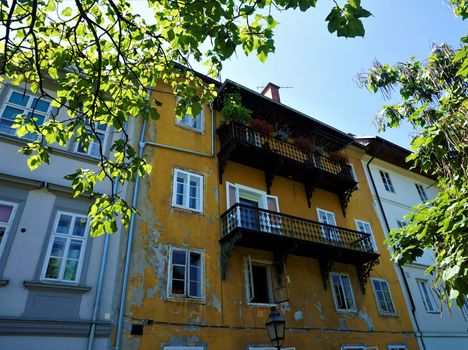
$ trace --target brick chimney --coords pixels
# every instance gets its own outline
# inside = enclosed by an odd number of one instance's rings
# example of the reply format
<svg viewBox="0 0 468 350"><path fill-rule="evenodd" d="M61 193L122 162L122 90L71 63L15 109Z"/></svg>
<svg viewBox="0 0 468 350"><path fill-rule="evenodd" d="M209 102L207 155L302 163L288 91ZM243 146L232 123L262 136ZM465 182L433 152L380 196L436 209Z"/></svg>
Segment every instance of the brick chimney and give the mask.
<svg viewBox="0 0 468 350"><path fill-rule="evenodd" d="M280 96L279 91L280 87L270 82L269 82L264 88L261 93L261 94L274 100L278 102L282 102L280 100Z"/></svg>

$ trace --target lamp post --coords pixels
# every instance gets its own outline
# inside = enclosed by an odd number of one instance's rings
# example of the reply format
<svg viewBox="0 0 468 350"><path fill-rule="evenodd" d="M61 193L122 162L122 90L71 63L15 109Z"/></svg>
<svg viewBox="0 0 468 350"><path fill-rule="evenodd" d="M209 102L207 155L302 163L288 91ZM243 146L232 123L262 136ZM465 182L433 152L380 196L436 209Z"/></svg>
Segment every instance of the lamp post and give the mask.
<svg viewBox="0 0 468 350"><path fill-rule="evenodd" d="M280 315L275 307L271 307L271 311L265 325L267 329L270 340L273 346L280 350L283 344L285 335L285 319Z"/></svg>

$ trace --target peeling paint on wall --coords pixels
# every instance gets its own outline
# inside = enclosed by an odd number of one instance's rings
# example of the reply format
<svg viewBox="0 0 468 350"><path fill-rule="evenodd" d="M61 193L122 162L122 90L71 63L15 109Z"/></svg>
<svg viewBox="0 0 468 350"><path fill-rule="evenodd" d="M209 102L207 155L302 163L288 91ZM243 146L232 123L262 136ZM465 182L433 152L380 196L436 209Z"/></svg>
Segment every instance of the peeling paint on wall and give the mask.
<svg viewBox="0 0 468 350"><path fill-rule="evenodd" d="M212 298L212 304L218 312L221 312L221 303L216 293L213 293Z"/></svg>
<svg viewBox="0 0 468 350"><path fill-rule="evenodd" d="M301 320L303 318L303 314L302 311L298 311L294 313L294 317L295 321Z"/></svg>
<svg viewBox="0 0 468 350"><path fill-rule="evenodd" d="M342 330L347 330L349 329L346 324L346 320L343 318L339 318L339 329Z"/></svg>
<svg viewBox="0 0 468 350"><path fill-rule="evenodd" d="M190 335L186 336L173 336L171 337L166 345L175 346L188 346L197 345L200 341L199 337L197 336Z"/></svg>
<svg viewBox="0 0 468 350"><path fill-rule="evenodd" d="M280 307L280 311L281 309L282 314L286 314L289 310L290 312L290 304L288 302L284 302L279 305Z"/></svg>
<svg viewBox="0 0 468 350"><path fill-rule="evenodd" d="M358 314L359 319L360 319L365 322L366 326L367 324L368 331L372 332L375 331L374 323L373 320L367 312L360 310Z"/></svg>
<svg viewBox="0 0 468 350"><path fill-rule="evenodd" d="M320 302L319 302L315 304L314 305L319 312L320 316L320 318L324 323L326 320L326 319L324 315L322 313L322 307Z"/></svg>

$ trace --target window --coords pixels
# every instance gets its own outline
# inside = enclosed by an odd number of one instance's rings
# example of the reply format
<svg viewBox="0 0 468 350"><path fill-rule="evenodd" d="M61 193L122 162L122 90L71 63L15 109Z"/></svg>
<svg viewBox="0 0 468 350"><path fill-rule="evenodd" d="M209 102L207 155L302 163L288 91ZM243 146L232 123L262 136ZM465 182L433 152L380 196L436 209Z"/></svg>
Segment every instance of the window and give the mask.
<svg viewBox="0 0 468 350"><path fill-rule="evenodd" d="M318 221L321 223L333 226L336 226L336 222L334 213L329 211L324 210L317 208ZM325 239L333 241L340 241L340 236L338 231L336 228L322 225L321 229L322 233L322 235Z"/></svg>
<svg viewBox="0 0 468 350"><path fill-rule="evenodd" d="M199 114L195 116L190 116L192 115L187 114L182 118L180 119L176 117L176 124L185 127L189 128L195 130L193 131L202 132L203 130L203 121L204 109L203 106ZM180 99L179 97L178 100Z"/></svg>
<svg viewBox="0 0 468 350"><path fill-rule="evenodd" d="M370 235L371 242L373 246L374 249L377 250L377 246L374 238L372 229L370 223L361 220L355 219L355 223L356 225L357 231L364 233L366 233Z"/></svg>
<svg viewBox="0 0 468 350"><path fill-rule="evenodd" d="M332 273L331 276L332 284L332 288L336 309L339 311L355 311L356 307L355 306L354 298L350 282L349 276L345 274Z"/></svg>
<svg viewBox="0 0 468 350"><path fill-rule="evenodd" d="M41 125L47 117L50 107L50 101L45 99L11 89L2 110L0 117L0 132L5 134L16 135L16 129L12 128L13 123L14 124L16 115L22 114L32 122L31 118L36 118L35 122L37 125ZM33 140L37 139L37 135L33 134L28 134L23 137L29 140Z"/></svg>
<svg viewBox="0 0 468 350"><path fill-rule="evenodd" d="M408 225L407 221L403 220L397 220L397 225L399 229L401 229L407 226Z"/></svg>
<svg viewBox="0 0 468 350"><path fill-rule="evenodd" d="M341 346L341 350L365 350L368 349L364 346L356 345L351 345L349 346Z"/></svg>
<svg viewBox="0 0 468 350"><path fill-rule="evenodd" d="M405 345L388 345L388 350L405 350L407 349Z"/></svg>
<svg viewBox="0 0 468 350"><path fill-rule="evenodd" d="M84 216L62 212L58 212L54 223L53 230L46 257L45 263L42 274L42 279L47 280L52 280L66 282L78 282L82 265L88 230L88 218Z"/></svg>
<svg viewBox="0 0 468 350"><path fill-rule="evenodd" d="M422 185L416 183L415 185L418 193L421 200L422 201L424 202L428 200L428 198L424 188Z"/></svg>
<svg viewBox="0 0 468 350"><path fill-rule="evenodd" d="M203 212L203 176L188 172L177 169L174 170L172 206L173 206L191 210L198 212Z"/></svg>
<svg viewBox="0 0 468 350"><path fill-rule="evenodd" d="M106 144L108 125L98 123L94 123L95 127L94 129L99 140L100 141L96 140L93 134L93 140L89 142L88 148L86 150L81 141L76 144L75 151L78 153L91 156L96 158L100 157L100 143L104 149ZM88 131L91 132L91 131L88 127Z"/></svg>
<svg viewBox="0 0 468 350"><path fill-rule="evenodd" d="M350 172L352 180L354 180L357 184L357 188L359 188L359 184L355 171L354 167L351 163L347 163L348 168Z"/></svg>
<svg viewBox="0 0 468 350"><path fill-rule="evenodd" d="M247 294L248 304L274 304L274 299L273 293L271 264L262 262L252 261L249 255L248 263Z"/></svg>
<svg viewBox="0 0 468 350"><path fill-rule="evenodd" d="M193 250L178 248L171 248L169 259L168 295L172 297L178 297L198 299L203 299L203 294L204 267L203 260L203 253L198 250Z"/></svg>
<svg viewBox="0 0 468 350"><path fill-rule="evenodd" d="M431 312L437 312L436 307L437 309L437 305L434 298L427 280L417 280L418 287L425 307L426 311Z"/></svg>
<svg viewBox="0 0 468 350"><path fill-rule="evenodd" d="M201 346L165 346L163 350L205 350L205 348Z"/></svg>
<svg viewBox="0 0 468 350"><path fill-rule="evenodd" d="M1 256L3 248L5 244L7 236L11 227L16 209L16 204L11 203L3 201L0 201L0 256Z"/></svg>
<svg viewBox="0 0 468 350"><path fill-rule="evenodd" d="M395 193L395 191L389 175L388 173L380 170L380 174L386 191L390 192Z"/></svg>
<svg viewBox="0 0 468 350"><path fill-rule="evenodd" d="M379 279L372 279L372 284L379 311L382 315L383 314L395 315L395 310L394 306L390 292L389 286L387 281Z"/></svg>
<svg viewBox="0 0 468 350"><path fill-rule="evenodd" d="M466 316L468 316L468 296L465 295L464 298L464 304L462 308L463 311Z"/></svg>

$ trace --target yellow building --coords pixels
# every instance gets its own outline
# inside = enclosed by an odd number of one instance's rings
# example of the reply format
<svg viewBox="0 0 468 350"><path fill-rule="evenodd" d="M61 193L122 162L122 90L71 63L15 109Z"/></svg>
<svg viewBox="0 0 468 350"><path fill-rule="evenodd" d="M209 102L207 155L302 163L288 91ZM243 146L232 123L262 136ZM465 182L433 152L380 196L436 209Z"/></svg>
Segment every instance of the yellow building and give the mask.
<svg viewBox="0 0 468 350"><path fill-rule="evenodd" d="M138 204L141 215L137 220L125 314L124 349L198 350L202 349L231 350L272 349L265 325L272 306L276 306L286 321L285 349L359 350L363 349L400 350L417 348L405 301L383 240L382 228L374 210L361 159L365 151L355 144L352 137L269 98L227 80L220 88L221 96L238 90L244 105L253 111L253 128L233 122L223 125L221 113L207 105L197 118L176 119L173 112L177 99L168 86L160 85L154 93L160 103L161 119L148 127L145 137L149 145L144 154L153 163L153 173L142 183ZM265 92L278 99L276 87L270 84ZM345 153L348 164L343 162Z"/></svg>

